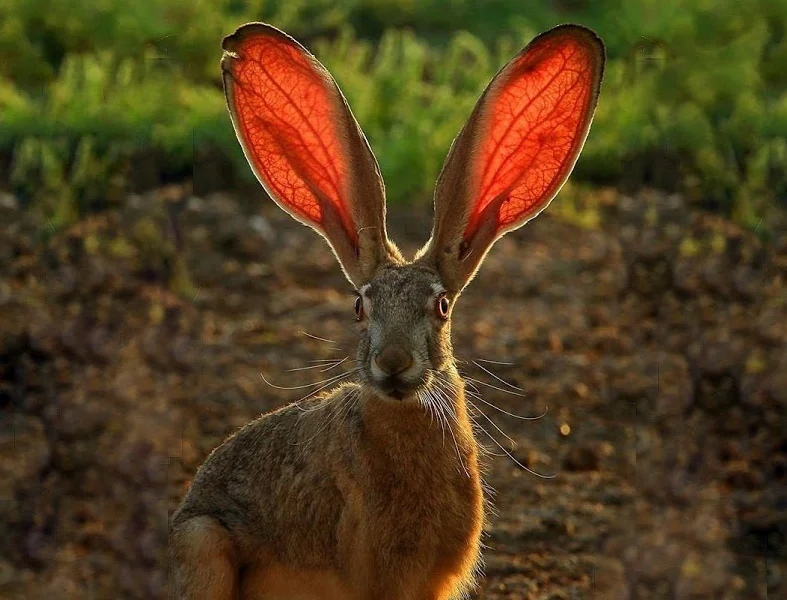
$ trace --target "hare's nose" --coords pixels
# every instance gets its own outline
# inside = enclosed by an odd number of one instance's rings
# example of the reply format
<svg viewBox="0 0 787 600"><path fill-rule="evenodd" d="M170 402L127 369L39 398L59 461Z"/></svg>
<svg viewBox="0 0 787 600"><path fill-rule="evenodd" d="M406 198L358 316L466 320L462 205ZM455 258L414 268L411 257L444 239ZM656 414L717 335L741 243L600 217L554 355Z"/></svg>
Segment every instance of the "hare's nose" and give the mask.
<svg viewBox="0 0 787 600"><path fill-rule="evenodd" d="M374 360L377 366L384 372L389 375L395 375L401 373L411 366L413 361L411 353L395 346L386 346L380 353L375 356Z"/></svg>

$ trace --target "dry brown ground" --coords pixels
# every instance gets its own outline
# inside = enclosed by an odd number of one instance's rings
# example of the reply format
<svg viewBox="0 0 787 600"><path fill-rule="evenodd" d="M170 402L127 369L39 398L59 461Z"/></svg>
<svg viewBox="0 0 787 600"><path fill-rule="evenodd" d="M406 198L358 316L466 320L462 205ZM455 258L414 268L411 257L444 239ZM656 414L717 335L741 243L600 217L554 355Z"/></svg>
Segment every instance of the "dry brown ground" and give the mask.
<svg viewBox="0 0 787 600"><path fill-rule="evenodd" d="M476 358L512 363L493 367L497 375L526 390L523 398L481 386L486 401L524 416L548 412L541 420L519 421L484 405L479 421L500 444L509 445L489 419L516 441L515 456L530 468L557 478L540 480L502 456L489 456L487 479L496 492L486 539L486 574L478 599L660 598L787 598L787 241L784 236L766 244L719 218L689 211L678 198L643 192L635 197L608 195L601 228L585 230L547 214L499 243L457 307L454 330L457 353L470 376L501 385L470 362ZM224 194L187 201L180 206L173 238L162 192L129 199L124 208L101 214L46 239L32 217L5 200L0 207L0 530L0 599L165 598L167 520L201 461L226 435L260 413L298 398L298 394L269 388L259 379L261 369L277 383L293 385L317 379L289 369L338 354L333 346L302 335L301 331L334 340L342 353L352 352L352 297L324 243L271 206L253 212ZM425 239L429 226L427 212L394 210L391 232L409 250ZM177 277L179 258L185 257L195 288ZM171 239L181 239L182 253L173 252Z"/></svg>

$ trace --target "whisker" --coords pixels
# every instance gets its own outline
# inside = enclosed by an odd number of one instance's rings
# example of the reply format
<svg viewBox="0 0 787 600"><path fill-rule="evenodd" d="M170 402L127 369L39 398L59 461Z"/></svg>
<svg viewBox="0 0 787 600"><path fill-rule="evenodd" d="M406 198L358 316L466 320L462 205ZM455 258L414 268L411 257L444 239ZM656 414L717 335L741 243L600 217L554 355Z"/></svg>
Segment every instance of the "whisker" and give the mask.
<svg viewBox="0 0 787 600"><path fill-rule="evenodd" d="M529 468L523 464L517 459L505 448L482 426L478 423L476 423L480 428L498 448L504 452L507 457L519 467L529 473L543 479L552 479L557 477L557 474L549 475L543 475ZM479 411L483 416L483 412Z"/></svg>
<svg viewBox="0 0 787 600"><path fill-rule="evenodd" d="M317 359L306 361L309 363L330 363L334 362L338 360L337 358L328 358L324 359Z"/></svg>
<svg viewBox="0 0 787 600"><path fill-rule="evenodd" d="M477 396L481 394L479 389L472 381L465 379L466 389L467 393L471 393ZM473 392L468 392L466 388L472 388Z"/></svg>
<svg viewBox="0 0 787 600"><path fill-rule="evenodd" d="M423 392L420 390L416 392L416 396L418 400L419 404L423 406L429 414L430 418L430 425L434 425L434 413L431 404L428 400L423 397Z"/></svg>
<svg viewBox="0 0 787 600"><path fill-rule="evenodd" d="M436 389L426 389L424 392L429 403L433 408L441 430L443 446L445 446L445 432L447 428L451 429L446 416L441 403L435 394Z"/></svg>
<svg viewBox="0 0 787 600"><path fill-rule="evenodd" d="M342 374L333 376L323 380L313 383L306 384L295 386L281 386L274 384L265 378L264 374L260 371L260 375L263 381L270 386L276 389L283 390L291 390L302 389L317 386L322 384L326 382L330 382L334 379L342 376Z"/></svg>
<svg viewBox="0 0 787 600"><path fill-rule="evenodd" d="M536 417L528 417L512 413L500 408L483 398L477 386L471 381L466 379L464 393L469 396L478 400L507 415L524 420L534 420L542 418L546 413L543 414ZM449 380L441 380L441 383L445 386L449 386L453 394L458 394L459 390L456 385Z"/></svg>
<svg viewBox="0 0 787 600"><path fill-rule="evenodd" d="M322 372L326 372L335 368L339 366L345 362L348 358L347 356L342 359L336 363L329 366L319 371Z"/></svg>
<svg viewBox="0 0 787 600"><path fill-rule="evenodd" d="M320 387L309 392L298 400L293 403L297 405L330 386L343 379L361 370L356 368L334 376L325 381ZM320 407L310 409L300 409L304 412L309 412L319 410Z"/></svg>
<svg viewBox="0 0 787 600"><path fill-rule="evenodd" d="M501 392L520 397L526 397L526 394L513 391L485 382L481 380L470 377L468 375L464 375L465 380L473 382L496 390Z"/></svg>
<svg viewBox="0 0 787 600"><path fill-rule="evenodd" d="M517 419L524 420L538 420L544 417L548 412L548 407L545 408L543 413L537 416L532 417L520 415L507 411L497 406L493 403L486 400L479 394L471 393L471 394L475 399L506 415Z"/></svg>
<svg viewBox="0 0 787 600"><path fill-rule="evenodd" d="M311 334L300 329L299 333L313 339L324 342L329 343L336 345L338 343L337 342Z"/></svg>
<svg viewBox="0 0 787 600"><path fill-rule="evenodd" d="M488 436L490 436L489 432L474 418L472 414L467 414L475 430L479 430ZM494 451L490 449L486 446L480 446L485 454L492 456L499 457L503 457L507 455L500 453Z"/></svg>
<svg viewBox="0 0 787 600"><path fill-rule="evenodd" d="M543 479L554 479L558 474L548 475L544 475L533 470L523 464L493 436L489 432L481 423L476 420L469 411L468 416L474 426L481 430L512 462L525 471L533 475ZM509 436L487 415L481 410L472 401L467 400L469 406L488 421L508 440L516 447L516 442ZM435 381L439 382L439 386L447 387L455 390L455 383L441 377L439 372L433 371L436 376ZM487 385L496 389L496 386L471 378L465 376L466 384L474 388L477 392L478 388L471 382L476 382ZM476 393L465 390L466 394L474 397L484 402L479 393ZM490 454L497 456L502 456L490 451L486 451ZM532 419L534 418L522 417L511 414L514 416L525 419ZM509 393L514 393L501 389L499 390ZM490 404L494 409L499 407Z"/></svg>
<svg viewBox="0 0 787 600"><path fill-rule="evenodd" d="M490 364L494 364L504 366L512 366L516 363L511 362L499 361L485 359L477 358L478 359L473 359L475 360L486 363Z"/></svg>
<svg viewBox="0 0 787 600"><path fill-rule="evenodd" d="M481 410L473 403L468 401L470 405L494 427L501 434L514 446L516 446L516 442L507 434L487 415Z"/></svg>
<svg viewBox="0 0 787 600"><path fill-rule="evenodd" d="M484 399L478 391L477 387L470 382L467 382L467 385L472 387L475 391L465 389L465 394L507 415L523 420L534 420L543 417L547 412L538 417L527 417L511 413L498 407L492 403ZM489 420L489 417L477 406L471 400L467 399L468 404L475 410ZM514 444L513 440L493 422L496 428ZM441 382L445 386L449 386L455 390L455 385L446 380Z"/></svg>
<svg viewBox="0 0 787 600"><path fill-rule="evenodd" d="M458 419L456 413L450 405L450 399L446 396L444 391L440 387L435 387L434 391L436 394L435 399L442 398L437 404L442 404L443 409L447 414L458 426ZM461 467L467 477L470 477L469 472L463 461L457 440L452 428L449 423L448 429L453 441L457 456Z"/></svg>
<svg viewBox="0 0 787 600"><path fill-rule="evenodd" d="M441 430L443 447L445 444L445 430L450 427L446 416L441 408L441 405L434 394L430 390L426 390L427 397L435 412L436 417Z"/></svg>
<svg viewBox="0 0 787 600"><path fill-rule="evenodd" d="M334 368L335 368L345 362L348 358L347 356L342 359L329 361L302 367L288 369L287 372L293 372L309 370L314 369L323 369L319 372L325 372Z"/></svg>
<svg viewBox="0 0 787 600"><path fill-rule="evenodd" d="M313 365L295 368L288 369L286 372L293 372L302 371L321 368L325 367L325 364L316 364L318 365Z"/></svg>
<svg viewBox="0 0 787 600"><path fill-rule="evenodd" d="M513 389L518 391L523 392L522 388L520 388L503 379L491 371L480 364L475 360L471 362L476 366L481 369L488 374L498 381L507 386Z"/></svg>
<svg viewBox="0 0 787 600"><path fill-rule="evenodd" d="M543 479L554 479L558 474L548 475L544 475L533 470L523 464L492 435L487 430L481 423L476 420L470 412L467 412L472 424L479 429L516 465L523 470L533 475ZM440 391L444 394L446 389L455 394L457 392L456 385L446 378L442 378L442 373L432 370L432 372L435 376L435 380L438 384L433 390ZM469 406L488 421L508 440L516 447L516 442L509 436L487 415L481 410L472 401L467 400ZM491 387L500 391L523 397L523 394L518 394L492 385L482 381L465 376L464 378L466 383L478 392L478 388L472 383L474 382ZM485 402L487 402L481 398L480 394L465 390L466 394ZM512 414L512 416L525 419L534 419L531 417L522 417ZM496 456L502 456L495 453L487 451ZM490 404L494 409L499 407Z"/></svg>

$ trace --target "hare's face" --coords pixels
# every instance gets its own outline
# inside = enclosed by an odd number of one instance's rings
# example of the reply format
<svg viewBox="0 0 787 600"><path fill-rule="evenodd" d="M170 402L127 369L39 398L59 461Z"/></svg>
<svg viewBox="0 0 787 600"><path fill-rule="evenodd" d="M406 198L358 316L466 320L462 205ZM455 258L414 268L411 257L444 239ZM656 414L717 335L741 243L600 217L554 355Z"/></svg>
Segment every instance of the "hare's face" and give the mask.
<svg viewBox="0 0 787 600"><path fill-rule="evenodd" d="M445 369L452 361L449 320L450 300L437 274L428 268L416 265L383 267L370 282L359 289L356 309L361 335L357 357L363 379L384 397L402 400L415 397L416 392L430 385L437 371Z"/></svg>

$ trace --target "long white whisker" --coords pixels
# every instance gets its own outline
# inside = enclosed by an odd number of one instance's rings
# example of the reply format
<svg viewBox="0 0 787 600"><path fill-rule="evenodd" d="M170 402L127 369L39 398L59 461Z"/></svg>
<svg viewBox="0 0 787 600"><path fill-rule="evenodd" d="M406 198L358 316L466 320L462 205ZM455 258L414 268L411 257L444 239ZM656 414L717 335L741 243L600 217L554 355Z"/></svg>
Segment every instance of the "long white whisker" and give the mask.
<svg viewBox="0 0 787 600"><path fill-rule="evenodd" d="M475 360L471 362L476 366L495 379L505 385L511 388L520 392L524 392L524 390L518 387L503 379L491 371L480 364Z"/></svg>
<svg viewBox="0 0 787 600"><path fill-rule="evenodd" d="M480 401L505 414L524 420L530 420L535 419L532 417L525 417L513 414L498 407L484 399L479 393L466 389L465 394ZM501 434L507 438L511 443L515 445L515 441L509 437L497 424L492 421L490 417L483 412L477 405L470 400L466 399L467 403L477 412L482 415L485 419L489 420ZM455 385L447 380L440 382L445 386L449 386L456 394ZM469 382L467 383L477 390L477 388ZM484 430L487 435L489 434Z"/></svg>
<svg viewBox="0 0 787 600"><path fill-rule="evenodd" d="M516 363L501 361L497 361L485 359L477 358L478 359L473 359L475 360L486 363L491 364L493 364L505 366L512 366Z"/></svg>
<svg viewBox="0 0 787 600"><path fill-rule="evenodd" d="M445 445L445 432L448 427L450 427L441 405L431 390L424 390L433 408L441 430L443 447Z"/></svg>
<svg viewBox="0 0 787 600"><path fill-rule="evenodd" d="M344 363L348 358L347 356L342 359L333 360L325 362L321 362L307 366L289 369L288 368L287 372L293 372L317 369L323 369L319 372L325 372L334 368Z"/></svg>
<svg viewBox="0 0 787 600"><path fill-rule="evenodd" d="M309 370L317 369L325 367L324 363L320 364L319 364L307 366L288 369L287 370L286 372L295 372Z"/></svg>
<svg viewBox="0 0 787 600"><path fill-rule="evenodd" d="M291 390L302 389L317 386L327 382L330 382L336 378L341 376L344 374L341 374L330 377L327 379L312 383L296 386L279 386L267 380L262 372L259 373L263 381L270 386L276 389L283 390Z"/></svg>
<svg viewBox="0 0 787 600"><path fill-rule="evenodd" d="M443 390L455 396L459 395L461 390L460 386L459 386L438 371L432 370L433 375L435 376L435 380Z"/></svg>
<svg viewBox="0 0 787 600"><path fill-rule="evenodd" d="M360 370L356 368L348 371L339 375L335 376L318 388L311 391L293 403L296 405L313 396L323 390L333 385L342 379L350 376ZM300 409L304 412L308 412L319 409L319 407L311 409Z"/></svg>
<svg viewBox="0 0 787 600"><path fill-rule="evenodd" d="M557 474L551 475L543 475L529 468L523 464L517 459L505 448L498 442L496 438L489 433L485 428L478 423L476 423L480 428L498 448L504 452L507 457L511 460L519 467L529 473L543 479L552 479L558 476ZM479 411L480 414L486 416L483 412ZM494 426L494 422L490 421Z"/></svg>
<svg viewBox="0 0 787 600"><path fill-rule="evenodd" d="M324 342L329 343L336 345L338 343L337 342L311 334L302 330L299 333L313 339Z"/></svg>
<svg viewBox="0 0 787 600"><path fill-rule="evenodd" d="M487 431L485 427L474 418L472 414L468 414L471 422L485 434L512 462L525 471L540 478L547 479L553 479L558 475L543 475L529 468L523 464L511 454L512 453L502 446L498 440ZM513 439L498 427L491 418L482 411L471 401L466 399L468 405L487 420L504 436L513 444L516 445ZM445 387L453 389L455 394L456 389L454 383L439 376L440 372L432 371L437 376L435 380ZM468 377L465 377L466 386L470 386L478 392L478 388L473 384L473 380L483 384L485 383ZM480 399L480 393L475 393L465 390L466 394ZM506 390L501 389L500 392L513 393Z"/></svg>
<svg viewBox="0 0 787 600"><path fill-rule="evenodd" d="M346 362L348 358L347 356L345 357L335 364L333 364L319 371L322 372L326 372L335 368Z"/></svg>
<svg viewBox="0 0 787 600"><path fill-rule="evenodd" d="M435 398L440 398L443 404L443 407L449 417L459 426L458 418L453 408L450 403L451 402L450 398L446 395L445 391L438 386L433 389L436 394ZM454 443L455 448L460 465L466 476L470 477L469 472L463 461L457 440L452 428L449 423L448 428Z"/></svg>
<svg viewBox="0 0 787 600"><path fill-rule="evenodd" d="M435 417L433 409L431 404L424 396L424 391L420 390L416 392L416 396L419 402L426 410L430 416L430 425L434 424Z"/></svg>
<svg viewBox="0 0 787 600"><path fill-rule="evenodd" d="M472 389L476 395L480 395L480 391L478 387L471 381L465 378L466 389L467 388L472 388Z"/></svg>
<svg viewBox="0 0 787 600"><path fill-rule="evenodd" d="M524 420L537 420L543 418L548 412L548 407L545 407L544 412L537 416L533 417L529 417L515 414L505 410L486 400L479 394L471 394L475 399L506 415L517 419Z"/></svg>
<svg viewBox="0 0 787 600"><path fill-rule="evenodd" d="M489 437L491 437L488 431L484 428L482 424L475 419L472 414L468 414L469 417L474 427L481 431ZM483 448L485 453L493 456L500 457L507 456L504 454L498 453L493 451L486 447Z"/></svg>
<svg viewBox="0 0 787 600"><path fill-rule="evenodd" d="M307 361L307 362L311 364L316 363L330 363L335 362L340 359L336 358L329 358L325 359L315 359ZM354 358L352 362L356 362Z"/></svg>
<svg viewBox="0 0 787 600"><path fill-rule="evenodd" d="M487 415L481 410L472 402L468 401L471 406L482 416L495 427L495 429L503 435L511 444L515 446L516 442L507 434Z"/></svg>
<svg viewBox="0 0 787 600"><path fill-rule="evenodd" d="M501 392L520 397L526 397L526 394L513 391L485 382L481 380L470 377L465 374L465 380L473 382L496 390Z"/></svg>

